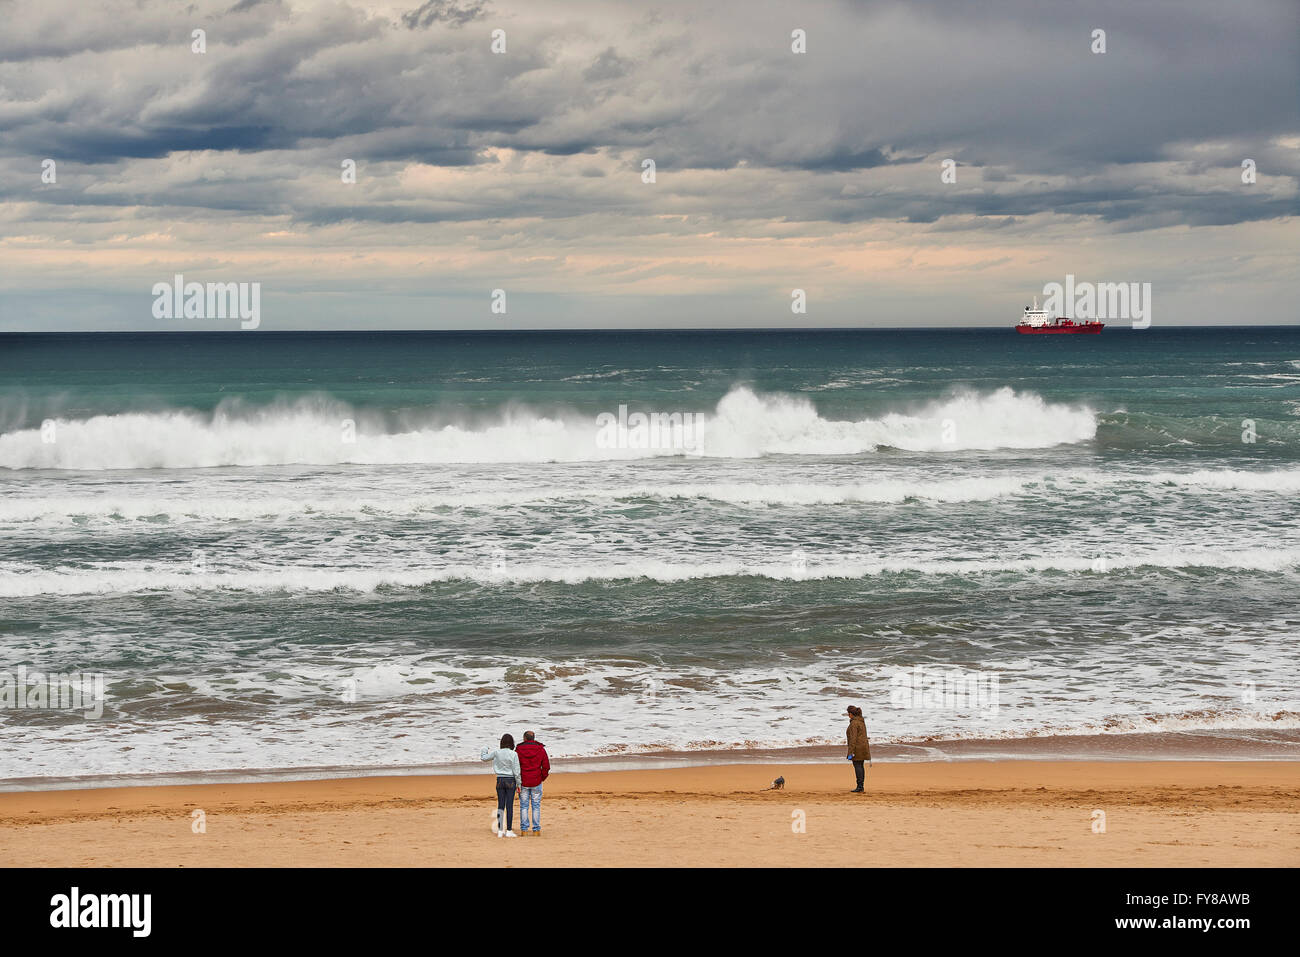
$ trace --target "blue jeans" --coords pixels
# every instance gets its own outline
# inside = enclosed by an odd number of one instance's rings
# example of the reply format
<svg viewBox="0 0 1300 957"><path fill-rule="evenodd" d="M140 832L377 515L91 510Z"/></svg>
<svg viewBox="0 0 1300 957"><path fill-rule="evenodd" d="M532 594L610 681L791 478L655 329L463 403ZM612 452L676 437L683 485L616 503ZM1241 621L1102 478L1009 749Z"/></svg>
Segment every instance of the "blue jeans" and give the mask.
<svg viewBox="0 0 1300 957"><path fill-rule="evenodd" d="M543 789L541 784L534 787L522 787L519 792L520 810L520 832L529 830L530 815L529 810L530 804L532 809L532 832L540 832L540 814Z"/></svg>

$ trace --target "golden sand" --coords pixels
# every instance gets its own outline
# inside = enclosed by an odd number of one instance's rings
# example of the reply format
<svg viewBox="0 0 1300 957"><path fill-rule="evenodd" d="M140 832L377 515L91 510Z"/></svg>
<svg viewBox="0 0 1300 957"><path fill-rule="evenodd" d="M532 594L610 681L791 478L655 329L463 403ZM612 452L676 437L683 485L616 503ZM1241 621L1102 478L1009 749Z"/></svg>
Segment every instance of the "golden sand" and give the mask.
<svg viewBox="0 0 1300 957"><path fill-rule="evenodd" d="M542 835L508 839L490 833L495 802L492 775L397 776L288 782L129 787L0 794L0 865L9 866L733 866L1295 866L1300 864L1300 762L1121 762L973 761L952 763L877 764L869 770L866 795L851 794L853 775L848 765L720 765L670 769L554 773L545 784ZM787 778L785 790L763 791L778 774Z"/></svg>

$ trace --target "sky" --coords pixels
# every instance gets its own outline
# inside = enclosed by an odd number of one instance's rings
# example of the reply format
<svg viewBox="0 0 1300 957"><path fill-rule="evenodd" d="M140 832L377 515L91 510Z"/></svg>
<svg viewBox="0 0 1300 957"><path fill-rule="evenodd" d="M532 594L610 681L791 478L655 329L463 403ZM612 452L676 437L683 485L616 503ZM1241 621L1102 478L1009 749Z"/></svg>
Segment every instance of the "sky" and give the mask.
<svg viewBox="0 0 1300 957"><path fill-rule="evenodd" d="M184 281L260 283L260 329L1010 326L1048 282L1150 282L1153 325L1300 322L1300 3L1290 0L852 2L485 0L193 0L0 0L0 331L235 329L232 319L156 317L154 284ZM791 312L794 289L803 290L807 311Z"/></svg>

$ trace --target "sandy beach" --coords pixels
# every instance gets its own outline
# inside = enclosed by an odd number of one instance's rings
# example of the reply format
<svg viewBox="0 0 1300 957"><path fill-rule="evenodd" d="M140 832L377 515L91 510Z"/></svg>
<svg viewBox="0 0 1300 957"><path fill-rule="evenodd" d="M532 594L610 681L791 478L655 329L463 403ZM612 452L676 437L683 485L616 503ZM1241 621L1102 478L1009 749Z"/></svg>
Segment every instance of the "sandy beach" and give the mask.
<svg viewBox="0 0 1300 957"><path fill-rule="evenodd" d="M1300 762L1123 762L969 761L876 765L868 772L868 794L850 794L852 770L836 764L753 764L555 774L546 782L542 835L503 840L491 834L492 780L489 775L440 775L13 792L0 794L0 866L717 866L1295 866L1300 864ZM1094 833L1094 811L1105 812L1105 833ZM763 791L778 774L786 777L785 790ZM196 811L206 830L196 834Z"/></svg>

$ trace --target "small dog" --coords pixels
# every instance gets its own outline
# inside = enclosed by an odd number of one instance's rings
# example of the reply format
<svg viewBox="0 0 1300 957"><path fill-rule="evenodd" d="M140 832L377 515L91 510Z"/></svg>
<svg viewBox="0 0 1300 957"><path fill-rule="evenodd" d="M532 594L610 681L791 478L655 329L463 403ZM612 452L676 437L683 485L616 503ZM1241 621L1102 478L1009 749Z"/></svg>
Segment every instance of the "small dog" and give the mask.
<svg viewBox="0 0 1300 957"><path fill-rule="evenodd" d="M784 788L785 780L783 776L780 776L773 781L771 786L764 790L779 790Z"/></svg>

